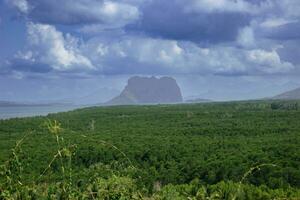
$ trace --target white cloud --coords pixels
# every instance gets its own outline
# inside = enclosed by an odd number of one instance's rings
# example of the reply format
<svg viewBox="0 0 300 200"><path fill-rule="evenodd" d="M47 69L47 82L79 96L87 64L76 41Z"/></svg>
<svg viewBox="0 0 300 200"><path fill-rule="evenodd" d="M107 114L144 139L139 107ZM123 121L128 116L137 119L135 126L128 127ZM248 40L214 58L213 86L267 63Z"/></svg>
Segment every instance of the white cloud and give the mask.
<svg viewBox="0 0 300 200"><path fill-rule="evenodd" d="M118 2L106 1L103 4L99 5L96 9L92 8L98 16L99 20L101 20L101 23L88 24L79 29L81 30L80 31L84 33L97 33L97 32L105 30L105 29L120 28L135 21L139 19L140 15L140 13L137 7L127 4Z"/></svg>
<svg viewBox="0 0 300 200"><path fill-rule="evenodd" d="M84 43L68 34L64 35L51 25L28 23L27 27L28 31L28 49L15 55L17 58L34 63L41 63L46 65L57 71L72 71L76 70L85 71L94 70L95 72L105 74L162 74L166 73L171 74L239 74L252 75L263 74L286 73L291 72L295 67L294 65L281 59L276 48L272 50L268 51L264 49L260 49L253 45L254 41L253 31L250 26L242 29L237 39L240 45L252 48L241 48L233 46L224 46L218 45L203 48L194 43L173 40L157 39L146 37L128 36L107 40L101 37L93 37Z"/></svg>
<svg viewBox="0 0 300 200"><path fill-rule="evenodd" d="M157 73L194 74L262 74L285 73L291 71L294 67L291 63L282 61L276 50L268 51L260 49L247 50L228 46L216 46L208 48L202 48L191 42L179 42L172 40L155 39L143 37L129 37L111 42L98 41L94 39L88 42L85 47L86 54L90 55L90 59L95 63L99 63L103 67L102 72L104 73L108 70L115 69L116 72L122 71L125 66L130 67L125 70L128 73Z"/></svg>
<svg viewBox="0 0 300 200"><path fill-rule="evenodd" d="M246 56L247 60L254 64L254 66L258 66L256 67L263 72L270 73L286 72L291 71L294 67L291 63L282 61L279 55L275 49L271 51L262 50L260 49L255 49L257 50L252 50L247 52Z"/></svg>
<svg viewBox="0 0 300 200"><path fill-rule="evenodd" d="M129 22L138 19L139 15L139 10L135 7L131 5L127 4L114 2L110 1L104 1L104 3L100 6L98 10L100 17L105 19L106 23L113 23L120 22L122 19L123 23L125 22Z"/></svg>
<svg viewBox="0 0 300 200"><path fill-rule="evenodd" d="M238 44L244 47L252 47L255 43L255 39L253 29L250 27L248 26L243 28L239 31L237 39L237 42Z"/></svg>
<svg viewBox="0 0 300 200"><path fill-rule="evenodd" d="M289 20L282 18L271 18L269 19L268 19L262 22L260 25L261 26L265 28L274 28L280 26L287 25L285 24L295 23L299 21L297 20Z"/></svg>
<svg viewBox="0 0 300 200"><path fill-rule="evenodd" d="M214 12L242 12L255 14L260 12L265 9L271 6L269 2L270 1L262 2L258 5L250 3L249 1L241 0L192 0L192 3L188 4L186 8L187 11L191 11L198 12L196 11L203 12L209 12L207 13Z"/></svg>
<svg viewBox="0 0 300 200"><path fill-rule="evenodd" d="M93 69L94 67L90 60L86 56L82 55L78 46L78 40L75 38L67 34L65 37L61 32L57 31L55 27L48 25L40 24L28 23L27 27L29 47L28 51L23 53L19 53L16 55L19 59L28 60L35 62L42 63L48 65L55 70L62 71L77 69L83 69L87 70L89 69Z"/></svg>
<svg viewBox="0 0 300 200"><path fill-rule="evenodd" d="M269 3L269 9L262 13L261 17L264 17L260 19L262 20L259 27L266 28L275 28L289 24L299 22L300 12L299 13L300 7L300 1L298 0L276 0L272 1L268 1Z"/></svg>
<svg viewBox="0 0 300 200"><path fill-rule="evenodd" d="M29 50L30 51L23 52L19 51L15 56L15 58L20 59L27 61L34 62L36 61L34 56L33 52Z"/></svg>
<svg viewBox="0 0 300 200"><path fill-rule="evenodd" d="M9 3L17 8L20 12L24 14L28 14L28 13L30 10L30 6L28 2L26 1L28 0L5 0Z"/></svg>
<svg viewBox="0 0 300 200"><path fill-rule="evenodd" d="M300 7L300 1L298 0L278 0L278 3L277 3L280 7L281 9L287 17L292 17L290 18L299 17L300 15L300 11L299 13Z"/></svg>

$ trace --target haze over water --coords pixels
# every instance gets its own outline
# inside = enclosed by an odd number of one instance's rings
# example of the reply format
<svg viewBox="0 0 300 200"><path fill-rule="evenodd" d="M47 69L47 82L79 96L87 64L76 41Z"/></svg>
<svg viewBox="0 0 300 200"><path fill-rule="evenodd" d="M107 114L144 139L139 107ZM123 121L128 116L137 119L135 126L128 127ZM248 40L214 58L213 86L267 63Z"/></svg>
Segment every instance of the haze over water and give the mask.
<svg viewBox="0 0 300 200"><path fill-rule="evenodd" d="M35 106L37 105L31 106L28 105L24 106L0 106L0 119L6 119L22 117L42 116L45 116L51 113L63 112L72 110L78 108L79 108L79 106L69 105L51 105Z"/></svg>

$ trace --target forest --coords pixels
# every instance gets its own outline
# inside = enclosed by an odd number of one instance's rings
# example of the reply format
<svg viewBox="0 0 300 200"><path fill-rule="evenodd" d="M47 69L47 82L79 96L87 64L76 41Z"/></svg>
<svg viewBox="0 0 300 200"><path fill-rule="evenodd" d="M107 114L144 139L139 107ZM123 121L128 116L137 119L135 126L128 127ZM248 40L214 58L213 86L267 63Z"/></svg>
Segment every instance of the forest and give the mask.
<svg viewBox="0 0 300 200"><path fill-rule="evenodd" d="M300 199L300 110L298 101L265 101L249 101L191 104L92 107L61 113L53 114L43 117L18 118L7 120L0 120L0 199L135 199L171 200L190 199L196 200L213 199L262 199Z"/></svg>

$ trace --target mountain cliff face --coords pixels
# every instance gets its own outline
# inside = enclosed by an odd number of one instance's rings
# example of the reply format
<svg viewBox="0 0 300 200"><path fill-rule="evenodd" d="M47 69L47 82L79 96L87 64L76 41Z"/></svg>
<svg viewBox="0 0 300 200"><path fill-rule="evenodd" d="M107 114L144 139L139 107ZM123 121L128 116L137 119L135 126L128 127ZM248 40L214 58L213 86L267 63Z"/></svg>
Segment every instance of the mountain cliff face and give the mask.
<svg viewBox="0 0 300 200"><path fill-rule="evenodd" d="M125 88L121 93L121 94L110 101L106 104L114 105L135 104L145 104L166 103L179 103L183 101L182 95L179 87L175 79L168 77L157 78L155 77L147 78L149 77L140 77L136 76L129 79L127 84Z"/></svg>
<svg viewBox="0 0 300 200"><path fill-rule="evenodd" d="M297 89L286 92L278 95L272 98L275 99L290 100L296 100L300 99L300 88L297 88Z"/></svg>

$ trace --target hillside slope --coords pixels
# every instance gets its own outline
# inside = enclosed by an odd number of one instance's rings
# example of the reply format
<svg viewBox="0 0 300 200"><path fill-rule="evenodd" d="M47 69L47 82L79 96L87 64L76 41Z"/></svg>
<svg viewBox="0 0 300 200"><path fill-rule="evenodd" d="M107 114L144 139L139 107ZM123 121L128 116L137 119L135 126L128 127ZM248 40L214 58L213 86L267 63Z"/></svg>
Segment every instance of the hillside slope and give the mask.
<svg viewBox="0 0 300 200"><path fill-rule="evenodd" d="M274 97L272 98L275 99L290 100L296 100L300 99L300 88L295 89L290 91L285 92Z"/></svg>

